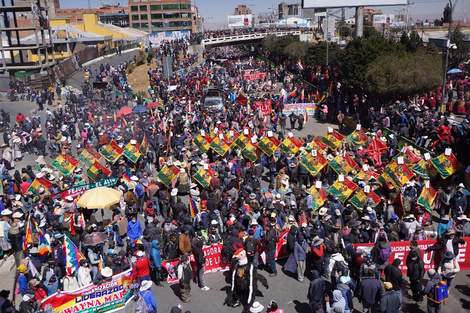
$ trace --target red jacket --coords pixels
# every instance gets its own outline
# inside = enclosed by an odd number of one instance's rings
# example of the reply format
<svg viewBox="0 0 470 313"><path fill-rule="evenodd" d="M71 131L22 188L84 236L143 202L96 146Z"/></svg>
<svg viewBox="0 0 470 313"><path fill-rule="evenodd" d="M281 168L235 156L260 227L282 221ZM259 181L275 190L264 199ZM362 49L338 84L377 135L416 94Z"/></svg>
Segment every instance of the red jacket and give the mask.
<svg viewBox="0 0 470 313"><path fill-rule="evenodd" d="M140 278L144 277L150 274L150 267L151 263L149 259L145 257L142 257L135 262L134 266L133 275L133 279Z"/></svg>

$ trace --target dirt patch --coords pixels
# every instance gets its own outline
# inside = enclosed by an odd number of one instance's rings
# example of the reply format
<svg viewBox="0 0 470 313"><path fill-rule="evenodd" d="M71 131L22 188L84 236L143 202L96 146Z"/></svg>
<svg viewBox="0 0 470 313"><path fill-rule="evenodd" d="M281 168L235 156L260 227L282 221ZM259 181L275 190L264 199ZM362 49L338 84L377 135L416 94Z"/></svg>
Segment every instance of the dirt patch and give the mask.
<svg viewBox="0 0 470 313"><path fill-rule="evenodd" d="M134 90L135 92L142 91L147 91L149 86L149 82L148 75L149 66L146 65L148 64L144 64L137 67L133 70L131 74L128 75L128 82ZM150 67L153 71L157 67L155 63L153 62L150 66Z"/></svg>

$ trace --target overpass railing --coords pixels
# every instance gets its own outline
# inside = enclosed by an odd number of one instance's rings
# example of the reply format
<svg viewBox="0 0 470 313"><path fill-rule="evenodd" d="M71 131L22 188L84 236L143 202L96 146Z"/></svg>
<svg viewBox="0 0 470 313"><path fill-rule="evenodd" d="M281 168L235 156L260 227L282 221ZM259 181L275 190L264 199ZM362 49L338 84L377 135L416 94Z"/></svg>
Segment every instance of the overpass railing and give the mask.
<svg viewBox="0 0 470 313"><path fill-rule="evenodd" d="M287 35L300 35L302 31L281 31L279 32L267 32L251 34L237 35L228 36L215 38L204 39L200 42L204 45L207 45L221 43L239 41L254 39L258 39L266 37L268 35L275 35L279 37Z"/></svg>

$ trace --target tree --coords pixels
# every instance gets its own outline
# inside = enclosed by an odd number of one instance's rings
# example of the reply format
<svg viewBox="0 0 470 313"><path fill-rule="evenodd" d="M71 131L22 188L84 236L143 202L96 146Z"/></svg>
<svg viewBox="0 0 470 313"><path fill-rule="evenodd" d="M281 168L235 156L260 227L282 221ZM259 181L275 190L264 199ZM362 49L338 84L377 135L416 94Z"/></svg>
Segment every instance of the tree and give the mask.
<svg viewBox="0 0 470 313"><path fill-rule="evenodd" d="M418 33L414 30L408 35L407 33L403 32L401 38L400 37L400 42L405 48L406 52L416 52L417 50L418 49L423 47L423 42L421 38Z"/></svg>
<svg viewBox="0 0 470 313"><path fill-rule="evenodd" d="M304 58L307 52L309 44L308 42L294 41L289 44L284 50L284 55L285 55L290 58L295 60Z"/></svg>
<svg viewBox="0 0 470 313"><path fill-rule="evenodd" d="M284 55L285 48L290 44L294 42L299 42L299 36L289 35L281 37L277 38L276 37L273 41L271 37L263 42L267 44L269 43L268 50L273 53L279 55Z"/></svg>
<svg viewBox="0 0 470 313"><path fill-rule="evenodd" d="M305 59L306 64L311 65L326 65L326 59L327 43L323 41L317 44L313 44L308 47ZM331 66L337 64L339 58L341 53L341 47L335 43L329 43L328 48L328 62Z"/></svg>
<svg viewBox="0 0 470 313"><path fill-rule="evenodd" d="M388 53L382 55L369 65L365 75L366 78L365 87L367 91L376 96L387 99L392 99L398 97L405 97L412 96L418 93L427 92L436 88L442 83L442 59L438 52L434 52L430 49L418 49L416 52L399 55Z"/></svg>
<svg viewBox="0 0 470 313"><path fill-rule="evenodd" d="M450 23L452 18L452 9L449 4L448 2L445 7L443 13L443 18L441 19L442 23L440 24L446 23Z"/></svg>
<svg viewBox="0 0 470 313"><path fill-rule="evenodd" d="M470 46L465 40L465 35L462 31L460 25L458 25L453 29L451 34L450 37L450 41L451 43L456 45L458 49L450 51L452 54L452 59L451 63L454 68L456 66L463 61L465 61L468 59L468 55L470 51Z"/></svg>

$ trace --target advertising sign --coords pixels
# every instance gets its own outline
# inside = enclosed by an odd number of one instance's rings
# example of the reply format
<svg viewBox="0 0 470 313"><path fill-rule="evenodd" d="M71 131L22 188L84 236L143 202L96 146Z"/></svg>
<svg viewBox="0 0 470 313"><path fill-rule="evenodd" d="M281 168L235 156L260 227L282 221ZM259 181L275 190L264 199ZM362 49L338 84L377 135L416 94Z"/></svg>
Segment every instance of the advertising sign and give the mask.
<svg viewBox="0 0 470 313"><path fill-rule="evenodd" d="M266 77L267 73L265 72L259 72L255 73L251 73L243 74L244 79L247 80L253 80L264 79Z"/></svg>
<svg viewBox="0 0 470 313"><path fill-rule="evenodd" d="M442 244L434 240L423 240L417 242L426 271L432 268L436 270L442 260L441 252L442 250ZM403 274L406 275L407 268L406 265L406 259L410 250L410 241L402 241L398 242L390 242L392 249L392 254L389 259L389 264L391 264L393 260L397 258L402 261L400 268ZM459 246L459 254L456 259L459 263L461 270L466 270L470 269L470 248L469 250L470 237L463 237L465 244ZM354 244L355 248L363 248L366 253L369 253L374 244Z"/></svg>
<svg viewBox="0 0 470 313"><path fill-rule="evenodd" d="M272 108L271 106L272 102L273 101L269 100L265 102L257 101L255 101L254 106L255 112L259 108L264 116L270 115Z"/></svg>
<svg viewBox="0 0 470 313"><path fill-rule="evenodd" d="M249 15L232 15L228 16L228 27L251 27L252 25L253 15L251 14L247 14Z"/></svg>
<svg viewBox="0 0 470 313"><path fill-rule="evenodd" d="M374 18L373 23L376 24L389 24L397 22L394 14L383 14L381 15L374 15Z"/></svg>
<svg viewBox="0 0 470 313"><path fill-rule="evenodd" d="M155 44L160 44L163 42L169 42L185 38L189 38L190 36L190 31L188 30L184 30L182 31L175 31L161 32L149 34L149 39L150 43Z"/></svg>
<svg viewBox="0 0 470 313"><path fill-rule="evenodd" d="M338 0L334 1L326 0L303 0L302 4L302 8L322 8L345 7L352 7L375 6L379 6L400 5L406 5L408 0Z"/></svg>
<svg viewBox="0 0 470 313"><path fill-rule="evenodd" d="M82 312L93 313L97 313L112 312L124 308L127 303L132 297L131 286L133 282L132 277L132 269L112 277L112 280L100 285L96 285L92 284L74 291L63 291L54 294L45 299L40 303L45 313L54 313L58 312L65 313L78 313Z"/></svg>

